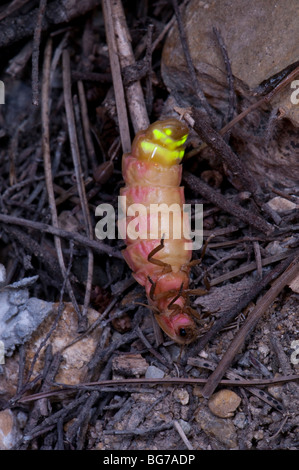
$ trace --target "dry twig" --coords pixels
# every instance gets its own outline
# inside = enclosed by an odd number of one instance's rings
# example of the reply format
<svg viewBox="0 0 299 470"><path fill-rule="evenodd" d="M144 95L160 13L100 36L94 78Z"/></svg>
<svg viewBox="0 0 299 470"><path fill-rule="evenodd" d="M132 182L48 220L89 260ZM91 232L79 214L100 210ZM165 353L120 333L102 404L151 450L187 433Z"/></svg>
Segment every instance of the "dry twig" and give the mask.
<svg viewBox="0 0 299 470"><path fill-rule="evenodd" d="M45 53L43 73L42 100L42 134L43 152L45 175L46 184L48 195L49 205L51 213L53 227L58 228L59 226L55 202L55 198L52 179L52 169L50 153L50 142L49 119L50 113L49 102L50 80L50 70L52 50L52 40L50 39L47 43ZM59 237L55 236L54 239L56 250L61 271L64 279L66 278L67 272L63 256L61 241ZM72 288L69 280L66 281L67 289L75 309L78 314L79 319L80 317L80 311Z"/></svg>
<svg viewBox="0 0 299 470"><path fill-rule="evenodd" d="M126 153L130 151L131 147L131 143L128 120L124 91L121 74L121 71L118 54L115 36L115 32L113 22L111 1L107 0L102 0L102 5L104 16L106 35L109 53L110 62L116 103L118 118L119 129L121 138L123 152Z"/></svg>
<svg viewBox="0 0 299 470"><path fill-rule="evenodd" d="M39 71L39 55L41 34L42 28L42 24L47 4L47 0L40 0L39 8L37 16L36 26L35 26L33 42L32 59L32 101L35 106L38 106L39 102L39 81L38 77Z"/></svg>
<svg viewBox="0 0 299 470"><path fill-rule="evenodd" d="M0 16L0 21L8 16L18 9L20 8L28 2L30 0L11 0L13 1L9 4L7 6L1 13Z"/></svg>
<svg viewBox="0 0 299 470"><path fill-rule="evenodd" d="M233 118L236 107L236 94L234 88L234 79L228 54L225 44L220 31L214 27L213 30L219 44L220 48L222 54L226 69L228 85L229 94L228 105L228 114L227 119L229 123Z"/></svg>
<svg viewBox="0 0 299 470"><path fill-rule="evenodd" d="M63 54L63 74L64 96L70 144L76 178L78 192L80 199L83 216L88 238L92 240L92 228L88 204L86 196L85 187L83 180L78 142L76 131L75 119L73 107L72 103L71 84L70 59L68 51L64 49ZM84 302L82 313L79 318L79 331L83 331L86 327L86 312L89 305L93 271L93 267L94 263L92 250L88 247L88 269Z"/></svg>
<svg viewBox="0 0 299 470"><path fill-rule="evenodd" d="M194 450L193 447L187 437L179 422L176 420L174 420L173 424L175 428L179 434L182 439L188 450Z"/></svg>
<svg viewBox="0 0 299 470"><path fill-rule="evenodd" d="M226 143L221 135L216 131L212 127L206 119L205 115L200 111L194 108L193 107L192 114L194 120L192 126L202 140L210 146L220 158L228 168L232 182L236 187L243 188L243 190L250 191L254 197L259 197L261 193L261 189L258 184L238 157L232 150L230 146ZM187 122L191 123L190 118ZM188 116L184 116L185 120Z"/></svg>
<svg viewBox="0 0 299 470"><path fill-rule="evenodd" d="M205 183L199 178L188 172L184 172L184 178L187 184L192 190L196 195L199 194L212 203L223 210L233 215L244 222L250 225L259 231L268 234L273 230L271 225L258 215L229 200L219 192L215 190Z"/></svg>
<svg viewBox="0 0 299 470"><path fill-rule="evenodd" d="M259 320L267 309L286 285L287 285L299 274L299 255L297 255L295 259L290 263L288 267L284 272L273 284L267 292L258 302L231 343L229 348L224 355L216 369L209 378L202 392L204 397L210 397L214 391L225 372L240 349L242 347L247 336L254 328Z"/></svg>
<svg viewBox="0 0 299 470"><path fill-rule="evenodd" d="M96 155L91 135L90 126L88 115L87 103L83 84L80 79L78 82L78 87L79 99L81 107L82 122L83 126L85 143L87 152L92 166L93 170L95 170L97 163Z"/></svg>
<svg viewBox="0 0 299 470"><path fill-rule="evenodd" d="M51 234L55 237L58 237L73 241L83 246L92 248L95 252L100 253L105 253L111 256L115 257L119 259L123 259L121 253L116 249L99 241L92 240L78 233L65 230L59 228L53 225L49 225L41 222L37 222L30 220L22 218L11 216L4 214L0 214L0 221L1 221L7 224L11 224L25 227L39 231Z"/></svg>
<svg viewBox="0 0 299 470"><path fill-rule="evenodd" d="M121 67L124 69L126 67L135 65L135 59L131 44L131 39L124 12L121 0L115 0L112 4L112 13L119 58ZM128 107L130 112L130 116L133 126L135 134L140 130L145 129L149 126L149 121L145 104L144 97L141 85L139 81L135 81L126 87L126 92Z"/></svg>
<svg viewBox="0 0 299 470"><path fill-rule="evenodd" d="M72 19L83 15L100 4L100 0L84 0L83 2L79 2L76 0L56 0L48 4L47 13L42 24L42 31L45 31L49 29L51 25L64 24L71 21ZM0 47L6 47L16 42L33 35L36 22L36 16L39 8L36 8L19 17L18 20L17 27L15 27L16 21L14 17L4 19L1 25L0 36Z"/></svg>
<svg viewBox="0 0 299 470"><path fill-rule="evenodd" d="M229 311L221 316L211 327L208 332L204 334L194 346L189 349L187 356L187 358L199 353L213 337L234 320L250 302L254 300L262 291L266 287L274 281L290 264L293 260L295 255L294 253L284 260L263 278L255 283L247 294L243 296L235 306Z"/></svg>
<svg viewBox="0 0 299 470"><path fill-rule="evenodd" d="M205 115L210 117L213 121L212 111L206 98L202 90L199 82L197 76L192 60L187 41L187 39L181 17L180 8L179 8L177 0L172 0L179 31L181 43L187 64L189 73L190 73L191 79L194 86L195 90L194 90L198 97L204 110L205 110Z"/></svg>
<svg viewBox="0 0 299 470"><path fill-rule="evenodd" d="M57 388L54 388L50 391L32 394L19 398L18 403L24 403L29 402L52 396L57 396L65 394L71 391L88 390L101 390L107 387L115 387L119 388L121 386L126 387L129 385L143 384L144 385L187 385L202 385L207 383L208 379L206 378L193 378L171 377L159 379L133 378L111 380L102 380L95 382L88 382L75 385L56 384ZM240 380L228 379L222 379L219 383L223 385L232 386L252 387L255 386L265 386L289 382L298 381L299 379L299 374L272 378L250 379L245 379L241 378Z"/></svg>

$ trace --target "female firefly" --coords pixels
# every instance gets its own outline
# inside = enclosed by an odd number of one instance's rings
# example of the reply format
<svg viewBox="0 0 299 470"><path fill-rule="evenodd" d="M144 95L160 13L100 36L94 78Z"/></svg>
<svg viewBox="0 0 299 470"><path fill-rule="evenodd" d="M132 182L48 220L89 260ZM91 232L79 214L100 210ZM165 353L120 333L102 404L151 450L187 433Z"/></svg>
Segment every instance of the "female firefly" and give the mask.
<svg viewBox="0 0 299 470"><path fill-rule="evenodd" d="M181 162L184 155L184 145L188 136L188 127L176 119L171 118L163 121L158 121L149 126L147 130L139 132L135 137L130 154L123 154L122 167L123 176L126 186L121 189L121 196L125 196L126 204L125 210L132 204L140 204L147 209L139 221L146 229L146 237L130 237L130 230L126 231L126 242L127 246L123 253L124 258L133 272L134 277L138 283L144 286L149 304L153 310L157 321L164 332L171 338L181 344L187 344L193 341L197 336L197 329L192 316L192 309L187 305L188 301L189 274L190 270L192 253L190 240L185 235L188 228L189 220L183 211L184 197L184 188L180 186L182 174L182 167ZM151 210L153 205L168 207L175 205L178 209L171 212L172 222L166 238L163 226L163 210L156 214ZM180 236L174 233L177 227L181 227ZM152 225L156 228L154 239ZM126 223L130 225L130 217Z"/></svg>

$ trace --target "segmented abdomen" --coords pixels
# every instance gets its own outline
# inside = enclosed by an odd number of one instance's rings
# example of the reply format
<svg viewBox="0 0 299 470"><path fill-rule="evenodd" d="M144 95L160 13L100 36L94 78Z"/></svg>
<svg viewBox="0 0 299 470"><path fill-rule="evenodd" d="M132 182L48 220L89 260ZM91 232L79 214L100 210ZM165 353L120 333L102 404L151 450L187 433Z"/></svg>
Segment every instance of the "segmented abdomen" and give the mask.
<svg viewBox="0 0 299 470"><path fill-rule="evenodd" d="M157 321L165 332L174 339L178 341L177 332L171 331L181 324L194 327L193 320L183 311L185 300L183 296L179 296L178 292L188 288L189 280L189 264L192 253L185 236L189 228L189 220L183 211L184 197L184 188L180 186L182 173L181 160L184 154L184 146L188 133L188 128L182 123L174 118L163 121L158 121L150 126L146 131L139 132L133 141L131 154L124 154L122 165L123 176L126 186L120 192L121 196L126 196L126 210L133 204L140 204L147 209L139 218L139 230L144 228L143 239L133 237L134 233L129 231L133 216L127 218L127 225L126 238L127 247L123 252L124 257L130 267L137 282L145 287L146 292L149 302L156 310ZM161 212L156 212L152 209L155 204L160 206ZM170 230L165 237L165 221ZM151 257L151 253L160 245L160 249ZM163 239L163 248L161 248L161 239ZM178 318L179 306L181 311ZM174 303L178 308L173 308Z"/></svg>

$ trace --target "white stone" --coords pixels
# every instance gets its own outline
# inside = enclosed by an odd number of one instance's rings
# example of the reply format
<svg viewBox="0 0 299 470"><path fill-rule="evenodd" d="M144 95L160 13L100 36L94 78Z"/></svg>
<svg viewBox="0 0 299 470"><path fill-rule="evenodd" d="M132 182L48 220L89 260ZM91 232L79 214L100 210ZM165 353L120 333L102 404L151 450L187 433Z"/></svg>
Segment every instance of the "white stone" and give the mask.
<svg viewBox="0 0 299 470"><path fill-rule="evenodd" d="M293 202L289 200L279 196L272 198L268 203L267 203L269 207L279 213L281 213L292 210L296 209L297 205Z"/></svg>
<svg viewBox="0 0 299 470"><path fill-rule="evenodd" d="M17 441L21 436L20 432L16 423L15 417L12 411L8 409L0 411L0 450L9 450L13 448Z"/></svg>
<svg viewBox="0 0 299 470"><path fill-rule="evenodd" d="M165 374L164 373L162 370L155 366L152 365L148 367L145 374L145 378L163 378Z"/></svg>

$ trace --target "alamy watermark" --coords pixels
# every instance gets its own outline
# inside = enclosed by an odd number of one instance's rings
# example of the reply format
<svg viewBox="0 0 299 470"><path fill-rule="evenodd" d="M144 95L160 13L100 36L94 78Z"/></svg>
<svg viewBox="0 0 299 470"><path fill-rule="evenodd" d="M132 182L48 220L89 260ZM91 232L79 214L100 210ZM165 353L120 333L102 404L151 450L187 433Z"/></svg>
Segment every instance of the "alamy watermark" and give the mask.
<svg viewBox="0 0 299 470"><path fill-rule="evenodd" d="M291 95L290 99L292 104L296 105L299 104L299 80L293 80L290 85L291 89L295 89L291 94Z"/></svg>
<svg viewBox="0 0 299 470"><path fill-rule="evenodd" d="M184 249L188 250L196 250L200 249L203 243L203 204L197 204L193 206L189 204L183 204L183 210L179 204L175 204L168 205L164 203L158 204L150 204L149 208L139 203L130 204L127 208L126 201L126 196L118 196L118 220L114 207L110 204L101 204L96 208L95 215L103 218L96 223L95 232L96 237L101 240L108 239L126 239L135 240L139 239L144 240L161 238L162 233L164 239L185 239ZM195 227L192 231L192 225Z"/></svg>
<svg viewBox="0 0 299 470"><path fill-rule="evenodd" d="M0 365L5 363L5 348L4 343L1 339L0 341Z"/></svg>
<svg viewBox="0 0 299 470"><path fill-rule="evenodd" d="M291 349L294 349L294 351L291 355L290 362L295 365L299 364L299 340L293 340L291 344Z"/></svg>
<svg viewBox="0 0 299 470"><path fill-rule="evenodd" d="M5 86L3 81L0 81L0 104L5 104Z"/></svg>

